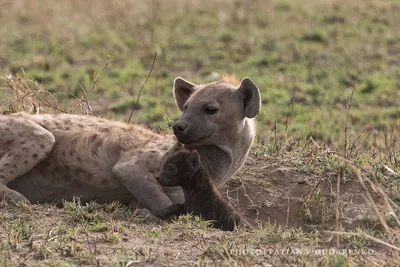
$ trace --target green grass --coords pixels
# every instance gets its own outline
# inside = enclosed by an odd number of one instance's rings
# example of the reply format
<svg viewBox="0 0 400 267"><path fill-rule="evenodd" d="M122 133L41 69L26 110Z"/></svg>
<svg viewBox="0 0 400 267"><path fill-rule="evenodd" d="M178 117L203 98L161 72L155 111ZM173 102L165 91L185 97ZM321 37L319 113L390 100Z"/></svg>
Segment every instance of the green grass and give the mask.
<svg viewBox="0 0 400 267"><path fill-rule="evenodd" d="M337 1L258 1L248 4L232 1L193 1L189 3L126 1L115 3L100 0L96 4L62 1L55 5L50 1L41 1L33 4L20 0L9 4L9 8L1 13L0 24L7 25L0 30L1 36L8 36L0 41L0 55L2 72L16 74L23 69L27 78L35 80L61 100L72 97L68 91L79 97L83 93L81 87L88 91L93 103L99 99L110 99L100 113L110 117L118 117L126 121L130 103L134 102L150 68L154 52L159 51L155 67L140 100L140 109L135 112L134 121L159 126L165 124L166 119L173 120L180 116L172 97L172 80L179 75L198 83L208 82L211 73L234 73L240 77L249 76L258 84L262 93L263 105L261 114L258 118L260 135L265 137L271 130L275 121L281 129L285 125L292 101L296 100L288 133L296 138L311 136L315 139L337 145L343 143L343 129L346 107L352 88L355 88L352 111L350 115L350 127L353 138L366 127L373 129L373 136L388 135L393 131L394 125L399 123L400 73L396 65L400 58L400 34L396 27L400 22L397 12L400 7L398 1L351 1L345 5ZM94 89L88 90L92 87L95 72L101 76ZM108 54L112 62L101 72Z"/></svg>

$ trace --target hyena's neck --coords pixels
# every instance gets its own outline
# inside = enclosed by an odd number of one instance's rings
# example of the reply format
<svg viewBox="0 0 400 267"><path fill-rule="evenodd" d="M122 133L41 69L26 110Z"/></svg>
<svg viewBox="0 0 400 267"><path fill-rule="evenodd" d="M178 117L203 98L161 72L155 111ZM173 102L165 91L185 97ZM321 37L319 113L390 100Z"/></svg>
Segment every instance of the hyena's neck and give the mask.
<svg viewBox="0 0 400 267"><path fill-rule="evenodd" d="M232 138L232 140L237 140L237 142L234 142L231 147L232 157L232 166L231 171L228 175L229 177L233 175L241 168L245 161L247 157L255 135L255 124L254 119L250 119L246 118L244 121L243 127L238 131L236 138Z"/></svg>
<svg viewBox="0 0 400 267"><path fill-rule="evenodd" d="M219 144L213 145L206 145L194 147L187 147L190 149L195 149L199 152L203 166L209 174L214 184L219 185L226 181L240 169L244 162L247 156L255 134L253 120L245 119L240 129L237 129L236 134L234 137L223 139Z"/></svg>
<svg viewBox="0 0 400 267"><path fill-rule="evenodd" d="M211 145L203 145L205 146L200 146L193 148L197 150L200 155L202 165L206 171L209 175L211 179L215 184L219 184L227 179L226 177L230 170L232 166L232 159L233 161L232 155L229 150L221 149L220 147Z"/></svg>

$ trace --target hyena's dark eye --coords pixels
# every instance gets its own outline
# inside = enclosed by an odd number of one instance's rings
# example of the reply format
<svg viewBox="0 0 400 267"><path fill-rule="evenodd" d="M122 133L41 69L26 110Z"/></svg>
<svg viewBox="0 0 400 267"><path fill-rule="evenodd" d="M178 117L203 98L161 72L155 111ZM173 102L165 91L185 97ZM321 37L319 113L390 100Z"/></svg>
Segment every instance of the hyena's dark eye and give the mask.
<svg viewBox="0 0 400 267"><path fill-rule="evenodd" d="M169 164L167 169L168 169L169 172L175 172L176 170L176 166L175 166L171 164Z"/></svg>
<svg viewBox="0 0 400 267"><path fill-rule="evenodd" d="M209 107L205 107L204 110L206 113L210 115L214 114L219 110L217 109L219 108L215 107L207 106Z"/></svg>

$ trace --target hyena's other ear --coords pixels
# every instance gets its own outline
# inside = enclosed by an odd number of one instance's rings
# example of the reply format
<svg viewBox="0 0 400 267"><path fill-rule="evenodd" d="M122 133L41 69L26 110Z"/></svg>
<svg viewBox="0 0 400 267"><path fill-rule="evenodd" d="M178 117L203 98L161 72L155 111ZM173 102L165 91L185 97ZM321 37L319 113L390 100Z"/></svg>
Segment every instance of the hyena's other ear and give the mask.
<svg viewBox="0 0 400 267"><path fill-rule="evenodd" d="M177 77L174 82L174 87L173 91L175 100L178 107L182 112L183 110L183 106L195 90L196 85L180 77Z"/></svg>
<svg viewBox="0 0 400 267"><path fill-rule="evenodd" d="M238 92L244 104L244 113L245 117L249 118L253 118L254 117L259 113L261 105L261 100L260 93L258 88L250 78L244 78L241 82L241 83L238 89Z"/></svg>
<svg viewBox="0 0 400 267"><path fill-rule="evenodd" d="M192 168L193 166L193 169L197 170L199 169L201 165L199 164L201 164L199 152L198 154L197 150L193 150L195 151L191 152L190 159L189 158Z"/></svg>

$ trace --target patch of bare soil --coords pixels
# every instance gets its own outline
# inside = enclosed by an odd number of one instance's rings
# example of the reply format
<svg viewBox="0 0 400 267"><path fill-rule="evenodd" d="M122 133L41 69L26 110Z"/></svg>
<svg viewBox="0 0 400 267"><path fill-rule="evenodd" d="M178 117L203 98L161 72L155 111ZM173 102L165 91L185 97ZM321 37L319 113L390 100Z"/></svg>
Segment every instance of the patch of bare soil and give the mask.
<svg viewBox="0 0 400 267"><path fill-rule="evenodd" d="M240 210L249 218L257 221L275 223L287 227L317 228L323 230L332 229L335 224L336 176L329 174L323 174L319 175L305 172L299 172L292 168L282 165L282 162L275 160L266 160L260 157L249 156L244 167L239 174L220 190ZM341 224L348 231L376 220L373 209L369 207L364 197L364 192L356 177L350 177L340 188ZM384 203L379 194L373 195L375 203L383 208Z"/></svg>

